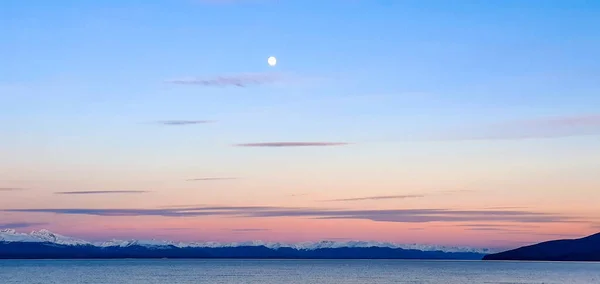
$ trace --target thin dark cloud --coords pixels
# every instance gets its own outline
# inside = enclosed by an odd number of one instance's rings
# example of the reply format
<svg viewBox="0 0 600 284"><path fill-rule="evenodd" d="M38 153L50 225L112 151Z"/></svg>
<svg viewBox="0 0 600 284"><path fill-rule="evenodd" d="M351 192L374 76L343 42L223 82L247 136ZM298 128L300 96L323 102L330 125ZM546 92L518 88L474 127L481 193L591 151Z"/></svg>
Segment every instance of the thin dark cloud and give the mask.
<svg viewBox="0 0 600 284"><path fill-rule="evenodd" d="M167 208L165 209L176 208L195 208L199 207L208 206L207 204L195 204L191 205L188 204L184 205L173 205L163 206L157 207L161 209Z"/></svg>
<svg viewBox="0 0 600 284"><path fill-rule="evenodd" d="M115 190L113 191L71 191L55 192L55 194L68 195L78 195L97 194L136 194L147 193L151 191L128 190Z"/></svg>
<svg viewBox="0 0 600 284"><path fill-rule="evenodd" d="M22 191L27 189L21 188L0 188L0 192L3 191Z"/></svg>
<svg viewBox="0 0 600 284"><path fill-rule="evenodd" d="M6 212L15 212L46 213L50 213L62 215L81 215L104 216L164 216L166 217L183 216L187 215L183 212L167 209L94 209L72 208L66 209L13 209L3 210ZM201 216L198 211L197 214L191 216Z"/></svg>
<svg viewBox="0 0 600 284"><path fill-rule="evenodd" d="M583 222L579 217L551 213L511 210L464 210L442 209L400 209L378 210L347 210L316 208L277 207L263 206L245 206L237 207L215 206L213 207L193 207L150 209L93 209L77 208L55 209L8 209L3 211L11 212L52 213L57 214L78 215L115 216L157 216L178 217L221 216L255 218L282 217L291 217L319 219L359 219L380 222L418 223L437 222L504 222L537 223L578 222Z"/></svg>
<svg viewBox="0 0 600 284"><path fill-rule="evenodd" d="M198 178L188 179L185 181L216 181L231 180L235 180L239 178L233 177L205 177L203 178Z"/></svg>
<svg viewBox="0 0 600 284"><path fill-rule="evenodd" d="M280 82L284 79L281 75L274 73L250 73L248 74L228 75L218 76L210 78L187 78L167 80L167 83L183 85L193 85L208 86L225 87L229 86L242 87L246 87L252 85L259 85L270 84Z"/></svg>
<svg viewBox="0 0 600 284"><path fill-rule="evenodd" d="M445 194L443 195L456 194L474 192L474 190L462 189L457 190L442 190L425 195L426 194L419 194L397 195L370 196L365 197L349 198L336 199L326 200L320 200L326 202L345 202L358 201L377 200L398 199L419 198L423 198L430 195Z"/></svg>
<svg viewBox="0 0 600 284"><path fill-rule="evenodd" d="M216 121L210 120L165 120L161 121L157 121L157 123L170 126L176 126L191 125L202 124L213 123Z"/></svg>
<svg viewBox="0 0 600 284"><path fill-rule="evenodd" d="M397 199L419 198L425 197L425 195L387 195L385 196L373 196L365 197L351 198L339 199L323 200L321 201L328 202L346 202L357 201L376 200Z"/></svg>
<svg viewBox="0 0 600 284"><path fill-rule="evenodd" d="M12 223L0 223L0 229L17 229L33 227L42 226L46 225L49 223L33 222L14 222Z"/></svg>
<svg viewBox="0 0 600 284"><path fill-rule="evenodd" d="M262 142L260 143L254 143L236 144L233 146L244 147L315 147L336 146L340 146L349 145L349 143L341 142Z"/></svg>
<svg viewBox="0 0 600 284"><path fill-rule="evenodd" d="M4 212L21 212L44 213L50 213L66 215L83 215L106 216L154 216L177 217L215 216L221 216L234 215L241 216L244 214L250 214L251 212L275 209L276 207L250 206L233 207L219 206L212 207L186 207L176 208L140 209L92 209L78 208L56 209L12 209L4 210Z"/></svg>
<svg viewBox="0 0 600 284"><path fill-rule="evenodd" d="M560 222L572 222L574 218L567 216L556 214L552 214L523 211L465 211L445 209L401 209L397 210L363 210L349 211L315 212L259 212L257 216L297 216L312 217L320 219L363 219L381 222L425 223L428 222L446 222L491 221L498 222L502 221L507 222L537 223Z"/></svg>
<svg viewBox="0 0 600 284"><path fill-rule="evenodd" d="M488 125L484 127L459 131L455 131L445 137L438 137L442 140L509 140L526 139L555 138L577 136L600 135L600 114L590 114L586 115L580 115L556 117L549 117L527 120L516 121L492 125Z"/></svg>

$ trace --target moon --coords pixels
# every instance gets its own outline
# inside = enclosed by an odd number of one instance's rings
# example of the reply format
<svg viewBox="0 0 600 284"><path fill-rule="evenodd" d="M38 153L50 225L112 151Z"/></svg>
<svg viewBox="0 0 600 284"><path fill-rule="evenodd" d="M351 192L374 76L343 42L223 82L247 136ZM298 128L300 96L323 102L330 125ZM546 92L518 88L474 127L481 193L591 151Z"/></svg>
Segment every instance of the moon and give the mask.
<svg viewBox="0 0 600 284"><path fill-rule="evenodd" d="M267 63L271 66L275 66L277 63L277 59L273 56L272 56L268 58Z"/></svg>

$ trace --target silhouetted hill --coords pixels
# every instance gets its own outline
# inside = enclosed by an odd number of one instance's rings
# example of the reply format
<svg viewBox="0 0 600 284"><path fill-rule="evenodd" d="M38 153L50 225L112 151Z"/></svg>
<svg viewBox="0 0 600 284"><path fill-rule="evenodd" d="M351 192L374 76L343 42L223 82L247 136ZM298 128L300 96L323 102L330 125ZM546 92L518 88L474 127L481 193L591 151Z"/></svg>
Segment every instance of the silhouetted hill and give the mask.
<svg viewBox="0 0 600 284"><path fill-rule="evenodd" d="M483 260L513 260L536 261L600 261L600 233L579 239L560 240L549 241L504 252L486 255Z"/></svg>

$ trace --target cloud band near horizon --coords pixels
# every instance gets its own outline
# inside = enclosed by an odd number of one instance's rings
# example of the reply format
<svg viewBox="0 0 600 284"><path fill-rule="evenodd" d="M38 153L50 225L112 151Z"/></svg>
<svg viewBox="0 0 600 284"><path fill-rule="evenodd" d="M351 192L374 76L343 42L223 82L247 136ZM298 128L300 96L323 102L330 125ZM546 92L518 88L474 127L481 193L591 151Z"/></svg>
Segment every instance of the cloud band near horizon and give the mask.
<svg viewBox="0 0 600 284"><path fill-rule="evenodd" d="M248 206L234 207L220 206L214 207L206 206L204 207L192 207L145 209L95 209L75 208L53 209L39 208L33 209L7 209L2 211L6 212L37 213L47 213L69 215L120 216L153 216L176 217L223 216L247 218L292 217L319 219L358 219L382 222L416 223L439 222L513 222L522 223L585 222L584 218L562 214L528 211L506 210L464 210L442 209L403 209L351 210L315 208L280 207L258 206Z"/></svg>

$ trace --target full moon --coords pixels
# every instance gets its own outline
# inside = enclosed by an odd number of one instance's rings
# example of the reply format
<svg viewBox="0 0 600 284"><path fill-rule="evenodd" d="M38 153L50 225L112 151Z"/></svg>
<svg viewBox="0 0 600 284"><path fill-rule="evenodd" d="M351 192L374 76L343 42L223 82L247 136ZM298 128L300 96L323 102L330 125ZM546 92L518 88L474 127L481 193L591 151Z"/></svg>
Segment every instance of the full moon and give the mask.
<svg viewBox="0 0 600 284"><path fill-rule="evenodd" d="M277 60L274 56L270 56L272 57L269 57L267 61L270 66L275 66L277 64Z"/></svg>

